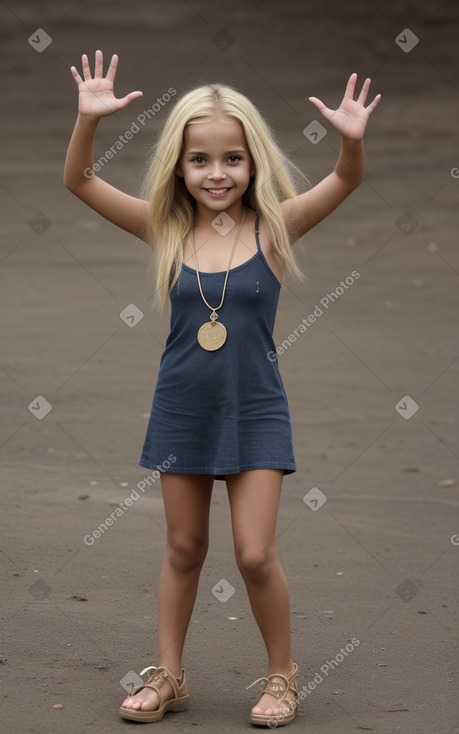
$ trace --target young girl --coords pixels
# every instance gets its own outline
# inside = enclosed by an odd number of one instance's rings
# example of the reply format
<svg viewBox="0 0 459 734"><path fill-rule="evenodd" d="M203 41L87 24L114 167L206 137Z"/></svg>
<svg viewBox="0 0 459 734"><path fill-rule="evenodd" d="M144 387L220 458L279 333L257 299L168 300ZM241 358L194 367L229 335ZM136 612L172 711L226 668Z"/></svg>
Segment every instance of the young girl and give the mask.
<svg viewBox="0 0 459 734"><path fill-rule="evenodd" d="M137 90L118 100L112 91L118 60L115 54L104 77L102 52L96 51L94 77L85 54L82 58L83 78L71 67L79 92L78 117L65 160L64 185L78 197L110 221L151 245L156 263L156 297L161 307L171 300L171 329L162 357L140 465L154 469L159 465L167 526L167 545L159 581L158 612L158 666L148 666L146 684L133 688L119 710L120 717L142 722L160 721L166 711L187 710L189 697L182 653L208 543L209 510L214 479L226 479L237 565L246 585L251 607L267 650L268 667L263 690L249 717L251 723L271 727L290 723L295 717L298 700L298 668L291 658L289 593L275 549L275 532L283 475L296 471L288 404L277 363L268 357L275 349L272 334L284 269L301 277L290 247L333 210L361 183L364 165L363 137L368 118L380 99L380 94L365 108L371 80L366 79L355 101L356 73L351 75L339 109L331 110L315 97L308 98L342 136L341 151L334 171L309 191L297 196L287 162L259 112L246 97L228 86L213 83L190 91L175 103L159 137L147 178L145 198L131 197L93 175L93 144L98 120L123 108L142 93Z"/></svg>

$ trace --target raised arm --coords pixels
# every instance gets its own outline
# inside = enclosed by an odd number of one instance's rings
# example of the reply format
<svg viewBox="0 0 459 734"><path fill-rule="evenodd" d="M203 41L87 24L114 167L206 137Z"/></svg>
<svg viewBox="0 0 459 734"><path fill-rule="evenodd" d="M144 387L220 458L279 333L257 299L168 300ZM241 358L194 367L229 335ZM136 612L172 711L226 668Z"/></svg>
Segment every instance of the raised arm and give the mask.
<svg viewBox="0 0 459 734"><path fill-rule="evenodd" d="M72 76L77 84L79 93L78 116L68 149L64 167L63 181L65 186L79 198L104 217L123 229L142 239L146 238L148 215L148 204L145 200L131 196L119 190L96 176L93 170L93 149L96 130L100 118L111 114L125 107L135 98L143 94L139 91L135 91L118 100L114 95L113 88L118 60L116 54L112 58L106 76L103 76L103 56L101 51L96 51L94 77L92 77L87 56L83 54L82 61L83 80L74 66L71 67Z"/></svg>
<svg viewBox="0 0 459 734"><path fill-rule="evenodd" d="M334 209L361 183L364 169L364 149L363 138L369 116L381 99L379 93L365 109L364 104L368 95L371 79L366 79L357 100L353 99L357 80L357 74L352 74L348 82L342 102L337 110L331 110L320 100L314 97L308 98L341 135L341 150L334 171L311 189L295 198L284 201L281 205L286 222L296 234L295 241L325 218Z"/></svg>

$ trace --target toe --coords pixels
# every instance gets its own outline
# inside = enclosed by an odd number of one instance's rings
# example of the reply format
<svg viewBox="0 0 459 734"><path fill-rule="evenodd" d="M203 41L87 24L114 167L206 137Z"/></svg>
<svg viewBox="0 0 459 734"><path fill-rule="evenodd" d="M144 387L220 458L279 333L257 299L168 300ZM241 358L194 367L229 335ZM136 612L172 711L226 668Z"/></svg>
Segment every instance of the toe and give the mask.
<svg viewBox="0 0 459 734"><path fill-rule="evenodd" d="M276 708L272 710L272 714L273 716L277 716L289 713L290 709L285 707L280 707L282 708Z"/></svg>
<svg viewBox="0 0 459 734"><path fill-rule="evenodd" d="M143 711L152 711L156 710L157 707L158 709L158 702L156 697L154 698L152 697L142 702L140 709Z"/></svg>
<svg viewBox="0 0 459 734"><path fill-rule="evenodd" d="M252 709L252 714L260 715L268 715L268 716L272 714L272 712L271 708L269 708L265 709L258 705Z"/></svg>

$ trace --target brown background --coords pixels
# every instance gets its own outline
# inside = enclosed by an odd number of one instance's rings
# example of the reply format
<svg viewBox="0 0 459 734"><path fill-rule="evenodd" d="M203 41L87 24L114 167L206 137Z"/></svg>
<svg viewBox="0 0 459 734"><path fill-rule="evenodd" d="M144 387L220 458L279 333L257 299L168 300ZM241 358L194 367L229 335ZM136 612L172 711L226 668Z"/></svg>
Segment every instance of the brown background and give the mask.
<svg viewBox="0 0 459 734"><path fill-rule="evenodd" d="M120 54L117 94L141 88L145 96L99 126L96 158L172 85L180 93L203 81L226 81L250 96L279 135L279 141L313 185L334 168L340 138L326 121L327 135L314 146L302 132L320 114L307 98L313 95L336 107L350 72L373 77L372 92L383 95L367 129L365 182L342 206L294 248L309 280L285 283L275 333L278 344L354 269L361 276L279 360L291 408L298 472L286 478L278 526L278 549L291 586L294 655L304 686L354 637L361 643L307 697L292 728L318 734L360 731L447 734L459 731L456 684L458 519L457 322L458 295L457 202L459 196L457 2L433 0L391 2L359 0L214 2L90 0L40 3L8 0L0 5L2 119L0 321L1 452L2 730L8 734L101 733L127 730L116 709L126 693L118 682L130 672L156 662L156 587L165 540L165 525L158 482L90 547L82 541L125 499L148 471L137 466L169 319L152 311L146 247L98 216L66 191L62 183L63 160L76 114L77 92L68 67L96 49ZM159 726L177 731L248 731L247 716L257 694L244 688L265 672L265 653L234 561L225 484L215 483L210 546L184 655L193 700L188 713L167 716ZM149 149L167 112L167 104L107 165L100 175L126 191L137 195ZM132 302L145 314L136 327L128 328L118 314ZM406 27L419 37L419 44L406 53L394 41ZM328 501L314 513L302 498L315 485ZM407 421L393 407L408 394L420 407ZM236 588L224 604L210 590L223 578ZM27 406L46 398L53 410L40 421ZM32 45L38 28L47 31L53 42L40 53Z"/></svg>

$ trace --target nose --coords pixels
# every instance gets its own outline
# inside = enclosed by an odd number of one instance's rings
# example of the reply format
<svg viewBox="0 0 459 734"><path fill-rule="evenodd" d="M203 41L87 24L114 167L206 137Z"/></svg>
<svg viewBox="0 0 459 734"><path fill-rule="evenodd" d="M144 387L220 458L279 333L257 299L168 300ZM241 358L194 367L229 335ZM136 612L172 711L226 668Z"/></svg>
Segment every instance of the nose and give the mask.
<svg viewBox="0 0 459 734"><path fill-rule="evenodd" d="M226 178L226 174L223 170L220 163L216 162L212 165L211 170L208 174L207 178L211 180L222 180Z"/></svg>

